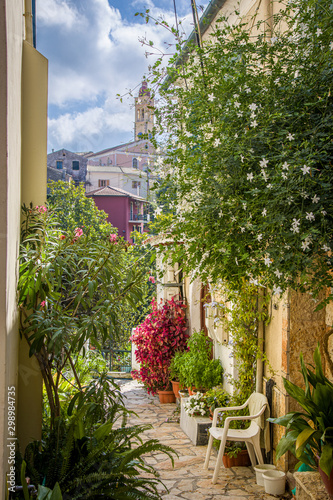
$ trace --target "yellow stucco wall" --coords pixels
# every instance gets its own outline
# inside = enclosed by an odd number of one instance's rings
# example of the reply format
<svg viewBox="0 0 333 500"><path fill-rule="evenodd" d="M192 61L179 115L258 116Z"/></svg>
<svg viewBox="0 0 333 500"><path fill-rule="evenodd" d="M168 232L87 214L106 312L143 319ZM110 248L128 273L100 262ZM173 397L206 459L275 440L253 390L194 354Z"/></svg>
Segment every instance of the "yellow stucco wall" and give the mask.
<svg viewBox="0 0 333 500"><path fill-rule="evenodd" d="M31 202L35 205L44 204L46 200L47 166L47 90L48 60L25 40L23 44L22 79L22 121L21 180L21 201L27 205ZM28 442L41 437L42 417L42 377L37 362L34 358L29 358L28 345L24 339L20 342L19 357L18 400L18 435L21 449L24 449ZM26 408L33 408L33 418L26 419Z"/></svg>
<svg viewBox="0 0 333 500"><path fill-rule="evenodd" d="M8 460L9 450L7 446L9 434L7 415L8 387L15 387L16 399L15 403L16 417L15 437L19 437L22 432L34 438L39 437L41 428L41 382L20 389L18 381L25 365L18 362L20 343L18 331L18 313L16 305L16 292L18 272L18 254L20 231L21 203L21 179L23 199L27 202L42 203L46 200L46 130L47 108L47 61L31 46L27 47L24 43L25 31L24 0L0 0L0 172L2 181L0 187L0 337L2 349L0 351L0 477L0 498L4 498L5 479L10 467ZM22 395L26 396L32 395L23 402Z"/></svg>

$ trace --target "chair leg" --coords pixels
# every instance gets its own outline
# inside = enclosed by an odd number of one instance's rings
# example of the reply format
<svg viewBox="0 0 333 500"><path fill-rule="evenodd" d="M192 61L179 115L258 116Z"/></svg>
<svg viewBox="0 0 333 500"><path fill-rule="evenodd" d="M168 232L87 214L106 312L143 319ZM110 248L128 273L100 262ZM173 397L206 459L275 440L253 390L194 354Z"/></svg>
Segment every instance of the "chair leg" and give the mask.
<svg viewBox="0 0 333 500"><path fill-rule="evenodd" d="M225 449L226 439L222 438L219 450L215 467L213 476L212 481L213 484L216 484L218 477L218 476L222 462L224 451Z"/></svg>
<svg viewBox="0 0 333 500"><path fill-rule="evenodd" d="M253 468L256 464L256 457L254 451L254 447L252 443L250 442L245 442L247 450L248 451L252 467L253 465Z"/></svg>
<svg viewBox="0 0 333 500"><path fill-rule="evenodd" d="M208 447L207 449L205 461L204 465L204 469L208 469L209 462L212 448L213 442L213 437L214 436L210 435L208 443Z"/></svg>
<svg viewBox="0 0 333 500"><path fill-rule="evenodd" d="M260 436L259 434L253 438L252 443L257 457L258 463L259 464L263 464L264 462L260 446Z"/></svg>

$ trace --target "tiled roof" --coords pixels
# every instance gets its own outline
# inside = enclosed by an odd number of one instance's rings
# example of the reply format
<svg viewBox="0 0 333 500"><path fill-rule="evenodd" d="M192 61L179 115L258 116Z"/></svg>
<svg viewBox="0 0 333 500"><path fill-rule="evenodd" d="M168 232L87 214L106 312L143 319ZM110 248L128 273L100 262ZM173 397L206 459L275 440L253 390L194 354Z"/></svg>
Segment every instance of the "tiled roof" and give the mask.
<svg viewBox="0 0 333 500"><path fill-rule="evenodd" d="M107 196L130 197L137 200L142 201L146 201L145 199L132 193L131 193L120 188L116 188L111 186L105 186L86 193L87 196Z"/></svg>

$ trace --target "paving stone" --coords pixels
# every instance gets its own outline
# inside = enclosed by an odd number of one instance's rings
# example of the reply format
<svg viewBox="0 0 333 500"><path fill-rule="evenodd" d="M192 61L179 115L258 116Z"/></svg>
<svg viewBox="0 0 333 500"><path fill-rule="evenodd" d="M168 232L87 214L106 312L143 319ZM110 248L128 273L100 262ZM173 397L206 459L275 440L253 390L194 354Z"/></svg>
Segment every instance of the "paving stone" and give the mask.
<svg viewBox="0 0 333 500"><path fill-rule="evenodd" d="M127 408L134 411L138 416L130 415L129 424L149 424L153 427L145 431L142 437L143 441L150 439L157 439L162 443L174 449L180 457L174 457L175 465L173 469L171 461L165 454L158 452L146 455L145 459L146 463L153 466L160 475L161 479L169 490L169 494L162 485L158 485L158 490L162 500L278 500L274 496L265 494L264 489L256 484L252 467L236 467L229 469L221 468L217 484L213 485L211 482L217 457L212 456L210 462L208 470L203 469L207 446L194 446L180 428L179 424L165 421L169 418L174 418L173 413L176 407L174 404L160 405L158 398L147 394L143 387L136 381L122 382L121 390L124 396L124 401ZM292 498L287 495L282 498ZM147 478L153 475L146 475Z"/></svg>

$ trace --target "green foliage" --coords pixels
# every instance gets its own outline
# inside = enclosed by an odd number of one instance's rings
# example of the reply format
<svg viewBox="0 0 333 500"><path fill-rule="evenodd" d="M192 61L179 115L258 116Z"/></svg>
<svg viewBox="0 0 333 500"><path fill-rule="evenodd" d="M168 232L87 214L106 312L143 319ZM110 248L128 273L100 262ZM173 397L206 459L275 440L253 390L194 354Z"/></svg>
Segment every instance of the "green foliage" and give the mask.
<svg viewBox="0 0 333 500"><path fill-rule="evenodd" d="M118 386L102 376L99 380L93 380L81 391L71 397L67 409L67 417L55 419L53 427L44 429L42 440L30 443L25 450L24 462L28 465L22 475L21 484L25 483L25 476L29 476L32 484L40 485L38 491L41 495L50 493L48 489L53 489L53 493L58 490L56 485L59 484L64 500L68 500L93 498L97 500L104 498L119 499L159 499L158 486L161 482L156 471L144 461L144 457L153 452L165 453L173 462L173 450L154 439L142 439L141 434L152 427L148 425L127 425L130 412L126 409Z"/></svg>
<svg viewBox="0 0 333 500"><path fill-rule="evenodd" d="M243 281L239 286L239 290L231 290L225 289L226 302L222 306L222 320L225 328L230 334L230 343L232 347L232 355L238 369L238 378L231 381L236 388L235 403L239 405L243 404L255 390L256 370L256 364L258 359L268 362L267 358L263 352L263 347L258 340L258 328L260 320L267 324L269 322L268 307L270 296L262 291L259 295L257 287L253 284Z"/></svg>
<svg viewBox="0 0 333 500"><path fill-rule="evenodd" d="M258 22L257 18L243 20L238 15L234 24L222 17L201 48L188 47L173 58L167 68L154 67L150 78L152 87L167 73L165 84L159 87L161 106L156 112L157 125L156 142L160 142L163 153L159 189L161 195L160 206L169 212L167 217L156 217L155 230L170 234L175 242L169 249L175 260L182 263L185 273L215 282L220 278L236 289L244 278L251 278L272 289L274 294L280 294L289 287L316 294L325 286L332 287L332 250L333 224L332 158L333 148L331 137L333 118L332 84L333 80L332 61L333 9L328 1L301 0L280 4L281 10L265 22ZM170 199L175 200L171 212Z"/></svg>
<svg viewBox="0 0 333 500"><path fill-rule="evenodd" d="M230 405L230 401L231 397L229 393L227 393L222 387L219 387L208 390L205 394L205 400L207 405L210 409L212 412L218 407L225 407Z"/></svg>
<svg viewBox="0 0 333 500"><path fill-rule="evenodd" d="M47 394L52 418L60 416L60 404L58 390L63 370L68 362L72 368L79 390L81 386L72 360L80 351L84 352L87 339L94 346L98 348L111 338L116 339L121 331L124 313L130 308L135 308L142 298L141 287L142 273L133 260L130 266L126 258L126 245L120 240L116 242L106 239L97 241L79 229L72 233L64 234L57 229L53 214L46 211L45 207L41 208L30 208L24 207L20 253L20 271L18 287L18 303L21 311L20 334L24 336L30 347L30 356L34 355L39 363Z"/></svg>
<svg viewBox="0 0 333 500"><path fill-rule="evenodd" d="M305 389L301 388L284 378L284 386L287 392L301 407L302 411L289 413L282 417L268 419L272 422L286 427L286 432L276 448L277 459L288 451L292 452L300 461L312 467L316 465L318 455L320 468L329 476L333 467L333 385L324 375L322 368L319 343L314 353L315 370L306 367L301 353L300 360Z"/></svg>
<svg viewBox="0 0 333 500"><path fill-rule="evenodd" d="M191 387L195 387L198 389L209 389L222 383L223 378L223 369L219 360L215 360L211 359L212 344L206 336L204 332L195 332L188 338L188 351L181 353L176 353L171 365L171 373L177 374L180 382L182 386Z"/></svg>
<svg viewBox="0 0 333 500"><path fill-rule="evenodd" d="M77 186L73 183L69 183L64 181L57 181L48 184L48 208L56 214L57 225L63 232L74 233L76 228L82 228L87 235L91 238L105 238L108 234L117 232L107 220L107 214L103 211L98 209L92 197L86 197L85 188L83 184Z"/></svg>

